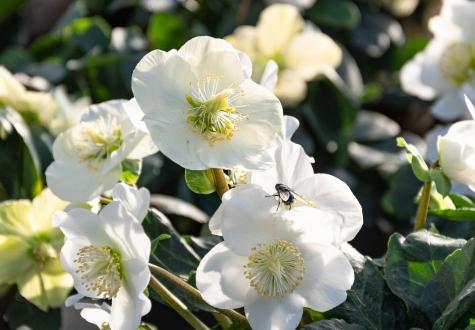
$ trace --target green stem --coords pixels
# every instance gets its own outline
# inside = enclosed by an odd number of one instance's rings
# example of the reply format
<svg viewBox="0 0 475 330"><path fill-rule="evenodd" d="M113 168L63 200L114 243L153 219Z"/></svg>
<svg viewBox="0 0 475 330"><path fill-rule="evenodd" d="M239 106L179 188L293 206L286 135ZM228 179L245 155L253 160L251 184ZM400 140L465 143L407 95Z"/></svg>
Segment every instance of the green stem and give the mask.
<svg viewBox="0 0 475 330"><path fill-rule="evenodd" d="M218 312L213 312L212 314L213 316L221 327L221 328L225 330L230 328L232 325L232 321L226 316Z"/></svg>
<svg viewBox="0 0 475 330"><path fill-rule="evenodd" d="M423 188L421 197L419 203L416 215L416 220L414 226L414 231L416 231L425 228L426 221L428 213L429 206L430 200L430 196L432 185L432 181L430 180L426 182L425 181Z"/></svg>
<svg viewBox="0 0 475 330"><path fill-rule="evenodd" d="M179 287L184 291L186 291L189 295L198 300L203 301L203 299L199 291L179 277L169 272L163 268L149 263L149 267L152 272L169 281L173 283ZM241 314L233 310L229 309L222 309L214 308L219 312L224 315L230 318L233 322L245 324L249 327L247 319Z"/></svg>
<svg viewBox="0 0 475 330"><path fill-rule="evenodd" d="M212 168L211 171L213 175L215 186L216 191L218 194L221 199L223 195L223 194L229 190L229 188L223 169L217 168Z"/></svg>
<svg viewBox="0 0 475 330"><path fill-rule="evenodd" d="M198 319L187 307L184 303L180 300L171 292L159 281L153 276L151 276L149 285L153 288L168 305L172 308L196 330L210 330L207 326Z"/></svg>

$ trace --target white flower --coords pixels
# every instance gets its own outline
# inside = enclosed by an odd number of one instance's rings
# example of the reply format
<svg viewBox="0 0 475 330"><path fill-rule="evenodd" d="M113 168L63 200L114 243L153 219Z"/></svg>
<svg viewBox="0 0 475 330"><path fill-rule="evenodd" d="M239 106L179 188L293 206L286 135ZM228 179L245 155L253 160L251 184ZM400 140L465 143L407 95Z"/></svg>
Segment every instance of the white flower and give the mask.
<svg viewBox="0 0 475 330"><path fill-rule="evenodd" d="M232 44L249 55L252 59L254 68L253 77L255 81L259 81L264 71L265 66L270 59L274 60L279 65L279 77L275 92L278 97L286 104L296 104L305 98L307 88L305 83L322 74L334 74L334 70L342 61L342 52L338 45L327 35L319 31L316 27L306 24L295 7L287 4L274 4L263 10L256 26L239 26L234 33L226 38Z"/></svg>
<svg viewBox="0 0 475 330"><path fill-rule="evenodd" d="M141 317L149 312L151 306L150 301L143 293L147 286L150 278L150 272L148 266L151 244L140 223L119 201L113 201L102 209L98 215L84 209L76 209L66 212L58 212L55 217L55 225L59 227L65 236L65 242L61 252L61 261L64 268L73 276L75 288L81 295L95 299L111 299L111 308L108 324L112 330L136 330L140 324Z"/></svg>
<svg viewBox="0 0 475 330"><path fill-rule="evenodd" d="M272 166L271 147L277 137L282 135L282 108L279 101L270 91L255 83L249 78L252 68L247 56L237 51L227 41L206 37L196 37L177 50L167 52L156 50L146 55L134 69L132 87L136 100L145 114L144 120L154 141L165 155L183 167L195 170L210 168L239 168L251 170L265 169Z"/></svg>
<svg viewBox="0 0 475 330"><path fill-rule="evenodd" d="M403 67L400 78L403 90L424 100L438 99L432 110L437 118L444 121L452 121L464 116L465 111L463 106L464 94L468 95L471 99L475 99L475 35L474 31L475 6L474 2L463 0L445 0L440 15L431 19L429 23L430 30L434 33L434 37L423 51L419 53Z"/></svg>
<svg viewBox="0 0 475 330"><path fill-rule="evenodd" d="M83 97L71 102L64 86L58 86L53 92L53 96L58 108L52 118L48 121L47 126L50 132L55 136L69 128L79 123L82 116L87 112L91 102L90 97Z"/></svg>
<svg viewBox="0 0 475 330"><path fill-rule="evenodd" d="M475 191L475 118L472 120L468 120L457 122L450 127L445 135L439 136L438 141L439 162L444 173L451 179L468 186L473 191ZM475 113L474 108L467 98L467 104L473 117Z"/></svg>
<svg viewBox="0 0 475 330"><path fill-rule="evenodd" d="M308 307L323 312L333 308L346 300L346 291L351 288L354 278L354 273L347 259L337 248L330 244L334 240L331 227L332 217L328 214L306 206L295 208L285 212L276 212L276 202L266 196L266 192L256 185L246 185L230 191L233 196L224 200L222 210L223 216L222 231L224 241L215 246L202 260L197 270L196 284L206 302L218 308L238 308L244 306L246 315L253 329L258 330L278 329L280 330L295 329L301 319L303 307Z"/></svg>
<svg viewBox="0 0 475 330"><path fill-rule="evenodd" d="M121 162L126 159L140 159L157 151L148 134L136 127L128 116L126 108L136 109L137 107L133 100L129 101L121 100L114 100L91 106L89 113L85 114L80 123L72 127L58 136L53 145L53 155L55 160L46 171L47 184L53 192L63 199L74 202L82 202L90 200L98 196L105 191L111 189L120 178L121 170Z"/></svg>
<svg viewBox="0 0 475 330"><path fill-rule="evenodd" d="M314 174L312 166L313 159L308 156L300 145L293 143L290 139L300 123L296 118L286 116L286 140L275 150L275 158L276 166L266 171L247 173L245 182L259 185L270 195L276 193L275 184L284 184L297 194L295 201L291 207L308 206L321 212L327 213L335 218L332 224L334 232L334 244L338 246L353 239L362 227L363 223L362 209L358 201L346 184L336 177L326 174ZM209 224L211 232L220 235L223 218L220 207L211 219ZM229 199L232 191L224 194L223 199Z"/></svg>

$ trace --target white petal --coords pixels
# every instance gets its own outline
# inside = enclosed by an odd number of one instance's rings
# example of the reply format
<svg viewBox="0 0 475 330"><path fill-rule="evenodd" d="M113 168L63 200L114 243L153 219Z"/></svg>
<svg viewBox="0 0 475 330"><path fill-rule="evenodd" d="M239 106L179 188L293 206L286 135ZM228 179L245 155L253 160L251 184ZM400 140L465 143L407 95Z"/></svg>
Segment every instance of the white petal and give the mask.
<svg viewBox="0 0 475 330"><path fill-rule="evenodd" d="M301 296L293 293L283 298L272 298L259 296L254 290L250 290L246 299L245 306L245 312L252 328L256 330L294 330L298 325L301 319L303 311L303 306L304 302Z"/></svg>
<svg viewBox="0 0 475 330"><path fill-rule="evenodd" d="M114 243L115 244L115 248L121 252L121 256L126 260L131 259L140 259L148 262L150 254L151 243L140 223L135 219L133 215L129 213L125 207L118 202L113 201L102 209L102 210L99 214L101 223L104 229L103 230Z"/></svg>
<svg viewBox="0 0 475 330"><path fill-rule="evenodd" d="M246 79L250 79L252 75L252 64L251 60L247 54L243 52L238 52L239 58L241 62L242 68Z"/></svg>
<svg viewBox="0 0 475 330"><path fill-rule="evenodd" d="M342 52L340 48L330 37L323 33L309 30L308 30L293 38L289 45L286 53L284 53L285 61L289 68L296 72L307 81L311 80L320 74L324 74L329 67L333 69L339 66L342 60Z"/></svg>
<svg viewBox="0 0 475 330"><path fill-rule="evenodd" d="M124 285L127 289L130 294L135 295L140 295L147 287L150 280L150 271L148 267L148 261L141 258L137 258L133 259L122 260L122 264L124 268L125 277L124 281L125 281Z"/></svg>
<svg viewBox="0 0 475 330"><path fill-rule="evenodd" d="M424 100L430 100L434 99L437 95L437 91L430 86L421 81L421 75L424 58L424 54L419 53L412 59L405 64L401 70L400 75L400 79L402 88L405 92L418 97Z"/></svg>
<svg viewBox="0 0 475 330"><path fill-rule="evenodd" d="M188 62L192 65L197 65L202 59L207 57L211 52L233 52L237 54L237 52L233 46L228 42L222 39L209 37L210 36L200 36L191 39L184 44L178 51L178 54L184 58Z"/></svg>
<svg viewBox="0 0 475 330"><path fill-rule="evenodd" d="M124 104L124 109L130 120L136 128L144 132L144 133L148 133L148 130L143 120L143 119L145 115L141 108L139 106L135 98L133 98Z"/></svg>
<svg viewBox="0 0 475 330"><path fill-rule="evenodd" d="M244 265L248 262L246 258L235 254L227 247L225 241L218 244L209 251L201 261L196 272L196 284L205 301L216 308L232 309L244 306L245 297L250 287L249 282L244 275Z"/></svg>
<svg viewBox="0 0 475 330"><path fill-rule="evenodd" d="M333 225L335 232L335 244L340 244L352 240L361 228L363 224L362 208L358 201L349 188L344 182L337 178L326 174L315 174L297 183L295 187L295 191L314 203L317 209L326 212L335 214L334 220L335 222Z"/></svg>
<svg viewBox="0 0 475 330"><path fill-rule="evenodd" d="M221 223L221 230L228 247L235 253L242 256L249 256L252 247L260 243L264 244L272 242L276 239L273 229L277 223L283 221L277 215L275 211L277 204L274 198L266 197L266 192L259 187L254 185L246 185L233 189L229 193L229 200L223 202L223 209Z"/></svg>
<svg viewBox="0 0 475 330"><path fill-rule="evenodd" d="M116 297L112 299L112 304L109 324L112 329L134 330L138 328L141 322L141 318L144 314L143 311L149 309L150 303L148 298L143 297L143 294L138 296L134 294L132 295L125 289L121 287Z"/></svg>
<svg viewBox="0 0 475 330"><path fill-rule="evenodd" d="M444 95L434 104L432 108L432 112L437 119L447 122L453 121L462 118L466 111L466 108L464 102L463 95L460 94L458 90Z"/></svg>
<svg viewBox="0 0 475 330"><path fill-rule="evenodd" d="M307 87L305 79L296 72L290 69L283 69L279 74L277 85L274 92L283 103L285 105L292 106L299 103L305 98L307 91Z"/></svg>
<svg viewBox="0 0 475 330"><path fill-rule="evenodd" d="M266 88L270 91L273 92L277 83L278 77L278 70L279 70L278 66L276 62L270 59L267 63L263 73L260 80L260 85L261 85Z"/></svg>
<svg viewBox="0 0 475 330"><path fill-rule="evenodd" d="M119 181L121 169L119 165L108 172L102 174L100 171L91 169L82 164L78 163L64 162L59 160L52 163L47 169L45 174L48 186L57 196L64 200L75 202L86 202L98 196L102 193L112 188L115 183Z"/></svg>
<svg viewBox="0 0 475 330"><path fill-rule="evenodd" d="M60 228L66 239L84 239L93 242L97 242L97 244L102 245L106 242L108 242L107 236L104 232L102 223L99 216L85 209L77 208L66 212L61 211L56 213L54 217L53 224L56 227Z"/></svg>
<svg viewBox="0 0 475 330"><path fill-rule="evenodd" d="M250 179L250 183L261 185L267 193L271 194L275 193L275 185L278 183L284 184L288 186L292 189L295 189L297 184L304 179L313 175L312 160L305 152L301 146L288 140L275 150L275 166L269 170L251 173Z"/></svg>
<svg viewBox="0 0 475 330"><path fill-rule="evenodd" d="M471 119L475 120L475 107L471 100L470 99L465 93L464 95L464 99L466 106L470 113Z"/></svg>
<svg viewBox="0 0 475 330"><path fill-rule="evenodd" d="M98 308L85 308L81 310L80 314L82 318L88 322L93 324L95 325L100 329L102 329L103 325L109 323L110 316L108 312L102 309Z"/></svg>
<svg viewBox="0 0 475 330"><path fill-rule="evenodd" d="M84 296L80 294L76 294L68 297L67 298L65 301L65 306L67 307L71 307L78 303L80 300L84 298Z"/></svg>
<svg viewBox="0 0 475 330"><path fill-rule="evenodd" d="M284 128L285 134L284 140L290 140L298 128L300 123L298 119L292 116L284 116L284 124L285 130Z"/></svg>
<svg viewBox="0 0 475 330"><path fill-rule="evenodd" d="M304 260L305 266L305 272L303 281L296 290L305 300L305 306L309 307L317 311L324 312L329 310L337 306L346 300L346 290L350 289L354 281L354 273L350 264L342 252L333 246L329 245L313 244L304 244L298 246Z"/></svg>
<svg viewBox="0 0 475 330"><path fill-rule="evenodd" d="M148 211L150 202L150 192L146 188L142 188L138 189L128 185L124 183L119 183L114 186L112 194L113 201L114 200L120 201L127 209L131 213L141 222L142 222Z"/></svg>
<svg viewBox="0 0 475 330"><path fill-rule="evenodd" d="M176 51L164 52L159 50L155 50L145 55L135 68L132 77L132 88L135 97L140 107L145 114L145 122L151 133L155 143L160 147L160 141L154 135L154 130L149 127L148 120L153 120L160 121L164 123L182 123L186 122L186 110L189 106L185 98L191 91L190 83L197 80L191 70L190 64L180 57Z"/></svg>
<svg viewBox="0 0 475 330"><path fill-rule="evenodd" d="M297 33L303 29L304 25L304 21L295 7L290 5L281 4L277 4L268 7L261 12L257 26L257 44L261 52L266 55L272 55L279 53L287 48L291 40Z"/></svg>

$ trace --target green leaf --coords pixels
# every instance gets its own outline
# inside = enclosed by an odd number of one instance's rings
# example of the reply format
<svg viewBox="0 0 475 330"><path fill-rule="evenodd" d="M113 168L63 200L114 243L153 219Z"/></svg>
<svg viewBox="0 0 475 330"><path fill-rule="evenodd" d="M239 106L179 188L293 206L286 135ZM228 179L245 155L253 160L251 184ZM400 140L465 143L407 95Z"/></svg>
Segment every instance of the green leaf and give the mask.
<svg viewBox="0 0 475 330"><path fill-rule="evenodd" d="M454 221L475 221L475 207L471 207L469 208L458 208L454 210L452 209L441 209L431 210L429 211L431 215L437 216L443 218Z"/></svg>
<svg viewBox="0 0 475 330"><path fill-rule="evenodd" d="M174 48L178 49L186 40L188 37L188 30L182 20L174 14L169 12L157 12L151 17L147 31L148 38L152 49L159 49L167 51Z"/></svg>
<svg viewBox="0 0 475 330"><path fill-rule="evenodd" d="M61 33L63 39L67 41L70 45L75 46L82 50L85 53L94 48L99 48L105 51L109 46L111 34L111 29L107 22L102 17L85 17L76 19L70 24L64 27Z"/></svg>
<svg viewBox="0 0 475 330"><path fill-rule="evenodd" d="M360 325L365 329L406 329L404 304L398 298L391 293L380 271L370 258L361 255L353 248L349 251L347 246L342 250L347 256L353 266L355 273L355 281L351 289L347 292L348 296L345 302L324 315L334 318L340 318L352 323Z"/></svg>
<svg viewBox="0 0 475 330"><path fill-rule="evenodd" d="M465 240L459 239L453 239L423 230L410 234L405 238L397 232L390 237L384 267L386 281L392 292L404 301L408 308L410 315L416 324L422 327L427 327L431 322L432 316L425 313L421 314L420 311L425 311L424 306L428 304L428 300L434 299L430 297L429 285L441 268L446 258L457 249L461 248L465 244Z"/></svg>
<svg viewBox="0 0 475 330"><path fill-rule="evenodd" d="M306 325L301 329L304 330L365 330L366 328L360 325L347 323L345 320L339 319L328 319L330 320L325 320L317 321Z"/></svg>
<svg viewBox="0 0 475 330"><path fill-rule="evenodd" d="M308 13L308 15L315 23L329 26L335 28L351 29L357 26L361 19L361 14L357 6L352 2L348 0L318 0L312 9Z"/></svg>
<svg viewBox="0 0 475 330"><path fill-rule="evenodd" d="M451 180L444 174L440 168L436 168L438 169L431 169L430 172L430 177L431 179L435 184L438 192L444 197L448 196L451 190Z"/></svg>
<svg viewBox="0 0 475 330"><path fill-rule="evenodd" d="M430 202L429 207L431 210L433 209L437 210L442 209L446 210L450 209L454 209L456 208L450 197L446 196L446 197L439 193L434 184L431 186L430 197ZM418 202L420 200L422 193L422 189L421 189L417 198Z"/></svg>
<svg viewBox="0 0 475 330"><path fill-rule="evenodd" d="M424 159L420 153L415 146L406 142L404 138L398 137L396 140L398 146L406 149L408 160L411 165L414 174L420 181L425 182L431 179L430 175L429 168Z"/></svg>
<svg viewBox="0 0 475 330"><path fill-rule="evenodd" d="M179 234L175 229L169 219L164 214L157 210L152 209L145 218L143 224L145 231L152 241L159 237L165 235L171 236L167 239L163 240L159 240L154 252L151 256L150 260L154 263L163 267L171 271L176 274L186 278L192 271L196 270L200 260L199 256Z"/></svg>
<svg viewBox="0 0 475 330"><path fill-rule="evenodd" d="M142 167L142 160L138 159L126 159L122 161L121 166L122 170L121 173L120 180L130 185L136 184L140 176Z"/></svg>
<svg viewBox="0 0 475 330"><path fill-rule="evenodd" d="M158 246L159 242L163 240L170 239L172 236L168 234L164 233L165 234L160 234L159 236L152 240L151 245L151 253L154 253Z"/></svg>
<svg viewBox="0 0 475 330"><path fill-rule="evenodd" d="M185 181L189 189L195 193L200 194L210 194L215 192L215 186L213 173L210 169L204 170L191 170L185 169Z"/></svg>
<svg viewBox="0 0 475 330"><path fill-rule="evenodd" d="M475 204L473 200L468 197L464 195L454 194L450 194L449 196L456 207L457 208L462 208L466 207L471 208L475 208Z"/></svg>
<svg viewBox="0 0 475 330"><path fill-rule="evenodd" d="M49 330L60 329L61 323L61 316L60 309L51 309L47 312L44 312L28 302L18 294L17 294L14 300L9 307L7 314L8 323L11 329L16 329L22 326L26 326L32 330Z"/></svg>

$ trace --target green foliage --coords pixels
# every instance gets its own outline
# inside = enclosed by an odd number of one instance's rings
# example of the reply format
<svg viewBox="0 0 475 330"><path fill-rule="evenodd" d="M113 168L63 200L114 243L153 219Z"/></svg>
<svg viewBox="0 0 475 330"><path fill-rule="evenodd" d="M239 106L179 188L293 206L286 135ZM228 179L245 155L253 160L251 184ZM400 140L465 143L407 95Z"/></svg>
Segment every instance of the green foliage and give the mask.
<svg viewBox="0 0 475 330"><path fill-rule="evenodd" d="M140 176L142 168L142 160L140 159L124 159L126 160L122 161L121 166L122 170L120 180L130 185L136 184Z"/></svg>
<svg viewBox="0 0 475 330"><path fill-rule="evenodd" d="M327 25L336 28L352 29L361 21L361 14L358 7L352 2L348 0L319 0L309 12L308 15L318 24Z"/></svg>
<svg viewBox="0 0 475 330"><path fill-rule="evenodd" d="M453 208L431 208L430 213L435 216L454 221L475 221L475 202L471 199L463 195L451 194L450 193L449 197L452 202L454 206Z"/></svg>
<svg viewBox="0 0 475 330"><path fill-rule="evenodd" d="M150 19L150 20L147 32L148 38L151 44L151 48L154 49L169 50L174 48L178 49L187 39L188 31L183 21L176 15L172 13L162 12L156 12Z"/></svg>
<svg viewBox="0 0 475 330"><path fill-rule="evenodd" d="M210 194L215 192L215 186L213 174L210 169L206 170L191 170L185 169L185 181L189 189L195 193L200 194Z"/></svg>
<svg viewBox="0 0 475 330"><path fill-rule="evenodd" d="M14 299L7 312L6 316L8 320L8 324L11 329L16 329L22 326L26 326L33 330L44 330L59 329L61 322L61 316L60 309L49 310L48 312L44 312L28 302L18 294L17 294Z"/></svg>
<svg viewBox="0 0 475 330"><path fill-rule="evenodd" d="M414 145L407 143L404 138L398 136L397 141L397 145L406 149L407 155L408 160L411 165L414 174L420 181L425 182L431 179L431 176L428 165L426 163L423 157Z"/></svg>

